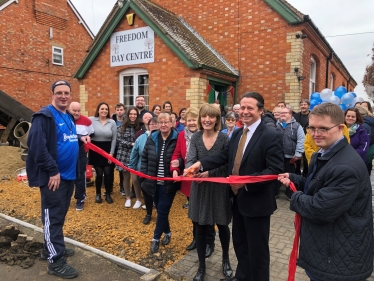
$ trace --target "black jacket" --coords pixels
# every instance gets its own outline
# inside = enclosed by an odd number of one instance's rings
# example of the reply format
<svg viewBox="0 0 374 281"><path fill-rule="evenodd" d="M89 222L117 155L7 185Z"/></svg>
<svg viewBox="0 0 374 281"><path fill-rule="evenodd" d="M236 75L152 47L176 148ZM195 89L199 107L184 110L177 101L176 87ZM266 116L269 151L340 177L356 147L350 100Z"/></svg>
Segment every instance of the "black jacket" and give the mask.
<svg viewBox="0 0 374 281"><path fill-rule="evenodd" d="M372 192L370 180L365 164L345 138L324 155L317 158L317 153L313 154L309 168L309 174L313 171L314 166L317 165L315 173L308 186L307 195L300 191L292 194L290 209L300 214L302 218L299 256L298 265L319 279L324 280L346 281L363 280L371 276L373 269L373 228L372 205ZM304 190L305 178L293 174L289 178L296 184L299 191Z"/></svg>
<svg viewBox="0 0 374 281"><path fill-rule="evenodd" d="M293 115L293 116L297 122L301 125L303 129L305 134L306 134L306 129L309 125L309 118L308 120L309 112L307 115L303 115L300 110L300 112L297 113Z"/></svg>
<svg viewBox="0 0 374 281"><path fill-rule="evenodd" d="M239 175L275 175L283 172L283 152L282 137L279 133L262 123L260 123L251 138L245 149L239 171ZM249 217L258 217L269 216L277 209L274 190L274 181L265 181L267 182L247 184L247 188L240 188L235 198L237 202L239 211L241 215ZM234 131L228 144L220 154L208 157L200 160L202 166L204 170L210 170L228 163L228 174L231 175L240 138L243 132L243 127Z"/></svg>
<svg viewBox="0 0 374 281"><path fill-rule="evenodd" d="M145 174L152 176L157 176L160 155L158 139L159 139L160 132L158 129L157 131L153 131L147 140L142 154L141 165L140 171ZM170 170L170 164L173 153L176 145L178 133L174 128L172 128L171 135L165 145L164 158L164 169L165 177L172 177L172 174ZM141 188L149 194L153 196L155 193L156 181L150 179L142 178L138 178L141 184ZM166 181L165 182L166 193L174 192L180 189L180 182Z"/></svg>
<svg viewBox="0 0 374 281"><path fill-rule="evenodd" d="M271 112L266 112L262 117L262 119L261 117L263 123L268 126L274 129L275 131L276 127L276 124L277 120L276 120Z"/></svg>

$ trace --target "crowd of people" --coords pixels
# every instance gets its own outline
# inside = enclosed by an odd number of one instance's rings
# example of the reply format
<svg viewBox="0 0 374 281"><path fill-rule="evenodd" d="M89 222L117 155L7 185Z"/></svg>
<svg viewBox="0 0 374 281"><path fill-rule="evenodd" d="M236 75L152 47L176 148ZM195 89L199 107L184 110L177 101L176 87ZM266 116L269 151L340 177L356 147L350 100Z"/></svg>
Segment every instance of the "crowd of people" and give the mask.
<svg viewBox="0 0 374 281"><path fill-rule="evenodd" d="M302 215L301 241L299 265L304 268L311 281L346 280L362 280L371 275L373 264L373 233L370 174L374 152L374 116L369 102L363 102L343 112L338 106L328 103L317 106L309 112L309 100L300 100L300 112L296 113L285 102L280 102L271 112L266 110L264 98L257 92L244 93L239 104L223 107L217 99L214 104L205 104L199 108L181 108L176 115L170 100L152 107L151 111L147 110L144 96L136 96L135 106L116 103L114 115L110 115L110 107L105 101L98 104L93 118L82 116L79 102L72 102L71 85L62 79L52 84L52 103L34 115L28 141L29 153L27 164L30 185L40 186L42 201L42 216L45 244L41 258L49 260L48 273L64 278L75 278L79 272L66 263L66 257L73 255L75 251L64 247L62 228L75 184L76 211L83 211L85 198L85 166L88 162L96 171L96 192L95 203L102 203L102 184L105 188L104 199L109 204L113 203L112 192L120 192L124 197L124 207L147 210L142 223L150 224L155 206L157 214L154 232L150 245L150 253L159 252L160 243L164 246L171 242L172 231L168 216L176 193L179 189L188 199L188 215L193 225L193 239L186 250L197 249L199 266L193 281L203 281L206 273L206 259L214 252L216 225L222 250L222 280L269 281L270 253L269 249L270 217L277 208L276 199L283 184L292 210ZM225 177L231 175L278 175L278 180L247 184L231 184L207 182L198 179L204 178ZM125 166L158 179L146 178L133 174L92 150L85 152L83 143L91 142L115 158ZM229 225L232 221L233 244L238 263L235 273L230 264L229 255L230 232ZM187 174L196 178L194 182L162 180L166 177L179 177ZM114 187L114 171L119 173L120 185L117 191ZM295 183L298 191L290 190L290 180ZM78 160L74 163L67 162L67 158Z"/></svg>

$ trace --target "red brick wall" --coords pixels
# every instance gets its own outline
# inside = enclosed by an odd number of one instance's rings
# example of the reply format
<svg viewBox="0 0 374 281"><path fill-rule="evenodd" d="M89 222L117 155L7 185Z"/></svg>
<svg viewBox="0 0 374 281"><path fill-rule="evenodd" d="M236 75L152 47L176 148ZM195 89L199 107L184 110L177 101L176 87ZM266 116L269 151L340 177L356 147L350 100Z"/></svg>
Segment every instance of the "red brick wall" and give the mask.
<svg viewBox="0 0 374 281"><path fill-rule="evenodd" d="M0 24L2 30L7 30L7 32L3 32L0 38L0 89L17 100L35 111L50 103L50 88L52 83L58 79L65 79L72 83L73 97L79 93L79 85L78 80L71 78L81 63L92 40L82 25L78 23L78 19L68 5L66 1L54 1L54 6L60 6L59 10L66 11L64 14L67 21L67 26L64 30L53 28L53 39L49 40L49 26L37 23L34 16L33 0L27 0L12 4L1 11ZM52 45L64 48L64 66L52 65Z"/></svg>
<svg viewBox="0 0 374 281"><path fill-rule="evenodd" d="M284 100L284 93L290 91L289 87L285 82L285 73L292 71L290 63L286 63L286 53L290 52L291 46L286 40L286 33L300 31L304 25L293 26L288 24L284 19L262 0L237 1L227 0L209 0L204 2L196 0L152 0L155 2L181 16L221 54L236 68L240 70L239 96L247 91L257 91L264 95L267 108L273 108L279 101ZM306 77L302 82L302 98L309 98L309 59L312 53L318 58L319 64L316 89L319 91L325 88L326 72L326 59L316 45L322 43L312 42L309 38L303 40L304 45L303 68L302 75ZM343 79L342 74L336 70L337 82Z"/></svg>
<svg viewBox="0 0 374 281"><path fill-rule="evenodd" d="M344 70L338 63L333 60L330 60L328 69L326 69L328 55L320 49L322 48L317 48L318 44L314 39L309 37L303 41L304 45L303 62L303 71L302 75L306 77L303 81L303 91L302 98L309 98L310 59L313 55L317 63L316 84L316 91L319 92L324 89L327 88L330 88L331 83L331 73L333 73L335 77L334 82L334 86L333 90L344 83L345 86L349 91L354 89L355 85L351 82L348 84L350 84L347 88L348 81L348 77ZM327 78L327 87L326 86L326 70L328 75Z"/></svg>
<svg viewBox="0 0 374 281"><path fill-rule="evenodd" d="M125 66L110 67L110 42L108 40L92 65L80 83L85 85L88 96L88 101L86 105L86 109L89 115L93 115L98 104L103 101L110 105L110 112L113 112L115 104L119 102L120 98L119 93L119 73L127 69L134 68L142 68L147 70L149 75L149 93L150 97L149 104L150 110L154 104L161 104L167 100L172 103L174 112L178 113L180 108L189 107L190 103L186 98L186 89L191 88L189 80L193 77L207 77L199 71L189 69L155 33L155 44L154 48L155 52L155 59L154 63L150 63ZM113 32L128 30L147 26L138 16L135 16L134 26L129 26L125 16Z"/></svg>
<svg viewBox="0 0 374 281"><path fill-rule="evenodd" d="M257 91L265 97L266 107L273 108L279 101L284 100L284 93L290 91L285 82L285 73L290 71L290 63L286 63L286 53L290 51L290 44L286 42L286 33L294 31L294 27L288 26L282 17L261 0L241 1L233 1L229 0L215 1L210 0L203 2L195 0L153 0L159 4L184 18L202 36L229 62L236 68L240 70L239 96L248 91Z"/></svg>
<svg viewBox="0 0 374 281"><path fill-rule="evenodd" d="M311 57L313 57L316 62L316 81L315 90L318 92L325 88L326 78L326 57L321 49L317 48L316 44L312 40L308 38L303 40L304 47L303 58L303 67L302 74L305 78L302 83L303 83L302 98L309 98L309 93L310 71L310 67Z"/></svg>
<svg viewBox="0 0 374 281"><path fill-rule="evenodd" d="M339 86L342 86L344 82L344 84L348 91L354 91L355 86L350 80L348 86L348 81L347 77L342 75L341 73L343 72L341 69L341 67L333 61L329 63L329 75L328 79L329 83L328 84L330 89L330 83L331 79L330 74L333 73L335 74L334 84L334 88L333 90ZM335 66L338 65L338 67Z"/></svg>

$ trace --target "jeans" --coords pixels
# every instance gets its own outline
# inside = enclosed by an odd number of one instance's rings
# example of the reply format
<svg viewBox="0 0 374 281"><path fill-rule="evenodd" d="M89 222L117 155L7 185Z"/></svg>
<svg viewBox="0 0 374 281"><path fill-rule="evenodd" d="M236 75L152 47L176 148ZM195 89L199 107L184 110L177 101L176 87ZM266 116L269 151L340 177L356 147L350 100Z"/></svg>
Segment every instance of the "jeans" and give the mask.
<svg viewBox="0 0 374 281"><path fill-rule="evenodd" d="M165 190L165 186L163 185L156 185L155 195L154 196L154 200L158 215L157 214L156 226L154 231L154 235L153 239L158 240L159 240L162 234L163 233L167 234L171 232L168 218L171 207L176 193L175 191L173 192L166 193Z"/></svg>

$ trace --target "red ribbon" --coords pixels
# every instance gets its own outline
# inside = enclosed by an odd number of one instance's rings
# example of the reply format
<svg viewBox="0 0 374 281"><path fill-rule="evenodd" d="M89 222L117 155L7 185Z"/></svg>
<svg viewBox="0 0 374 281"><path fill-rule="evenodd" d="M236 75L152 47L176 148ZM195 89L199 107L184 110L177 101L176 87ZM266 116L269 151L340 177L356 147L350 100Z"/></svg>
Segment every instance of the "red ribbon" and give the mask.
<svg viewBox="0 0 374 281"><path fill-rule="evenodd" d="M101 155L109 160L113 163L121 167L127 171L138 176L149 179L153 180L180 181L200 181L221 183L232 184L244 184L261 182L273 180L277 180L278 176L276 175L245 176L239 176L231 175L228 177L202 178L198 178L186 177L181 176L173 178L174 177L168 177L160 178L152 176L147 175L133 169L129 168L125 166L119 161L110 155L100 148L91 143L86 143L85 147ZM296 262L298 255L299 242L301 221L301 216L296 213L294 222L295 230L295 235L293 244L293 248L290 256L288 272L288 277L287 281L295 281ZM290 189L295 192L297 191L293 183L291 181L290 185Z"/></svg>

